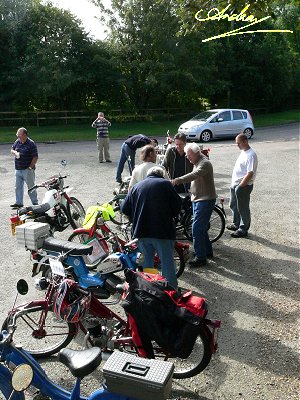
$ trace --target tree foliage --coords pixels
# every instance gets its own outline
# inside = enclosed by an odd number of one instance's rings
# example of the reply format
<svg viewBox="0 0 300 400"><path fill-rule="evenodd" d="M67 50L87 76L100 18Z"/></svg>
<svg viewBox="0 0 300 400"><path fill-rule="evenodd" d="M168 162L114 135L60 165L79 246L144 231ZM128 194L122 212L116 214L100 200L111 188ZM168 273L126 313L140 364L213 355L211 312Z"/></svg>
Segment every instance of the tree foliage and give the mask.
<svg viewBox="0 0 300 400"><path fill-rule="evenodd" d="M106 111L113 108L128 108L141 113L148 108L179 107L200 108L212 105L251 108L262 108L278 109L298 103L300 78L299 53L300 40L299 31L299 0L249 0L250 7L247 13L259 18L268 15L272 16L254 29L290 29L294 33L256 33L224 37L206 42L202 40L240 27L245 23L226 19L202 22L195 19L195 13L202 9L201 15L205 16L214 6L221 10L228 6L228 1L180 0L111 0L111 8L105 9L101 0L89 0L100 7L100 20L107 21L111 34L105 41L96 41L90 38L81 25L81 21L68 12L54 7L52 3L42 4L41 0L0 0L0 108L4 110L29 109L45 109L50 110L102 108ZM228 14L240 12L243 7L239 1L231 0Z"/></svg>

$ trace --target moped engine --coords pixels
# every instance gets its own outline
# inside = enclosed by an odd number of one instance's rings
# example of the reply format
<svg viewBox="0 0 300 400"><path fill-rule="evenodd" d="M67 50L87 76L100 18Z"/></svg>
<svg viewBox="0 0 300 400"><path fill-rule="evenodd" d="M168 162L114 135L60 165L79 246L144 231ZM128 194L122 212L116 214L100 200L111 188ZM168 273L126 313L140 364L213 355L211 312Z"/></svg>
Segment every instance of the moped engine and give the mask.
<svg viewBox="0 0 300 400"><path fill-rule="evenodd" d="M93 342L93 345L99 347L103 349L113 350L117 348L115 339L115 330L117 327L117 321L111 320L102 319L100 320L96 318L90 317L85 318L86 323L86 327L88 331L85 340L86 343L90 338Z"/></svg>
<svg viewBox="0 0 300 400"><path fill-rule="evenodd" d="M67 211L62 207L60 207L60 208L56 210L56 215L54 219L55 230L60 232L67 228L67 227L69 224L69 220L67 215Z"/></svg>

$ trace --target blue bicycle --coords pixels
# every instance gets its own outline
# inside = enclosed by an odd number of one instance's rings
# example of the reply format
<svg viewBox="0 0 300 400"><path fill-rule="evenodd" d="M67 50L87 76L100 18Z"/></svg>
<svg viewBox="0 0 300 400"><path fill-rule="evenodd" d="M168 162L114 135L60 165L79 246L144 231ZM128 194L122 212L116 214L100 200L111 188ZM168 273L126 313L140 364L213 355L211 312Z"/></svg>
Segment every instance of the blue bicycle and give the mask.
<svg viewBox="0 0 300 400"><path fill-rule="evenodd" d="M103 386L94 392L87 398L80 395L80 389L81 379L93 372L100 364L102 360L102 355L101 350L97 347L77 351L69 349L63 349L59 354L59 361L69 368L76 381L72 391L70 392L51 381L36 360L27 352L20 347L15 345L13 341L14 332L17 327L15 322L17 315L15 315L7 331L0 332L0 394L4 395L4 398L10 400L25 400L26 390L31 386L39 390L39 396L41 395L48 399L61 400L134 400L147 398L147 394L142 391L135 388L129 388L129 393L136 393L137 397L134 398L125 394L119 394L109 391L108 386ZM17 285L19 294L26 294L28 290L28 286L25 280L20 280ZM170 369L170 378L163 397L166 398L170 391L170 381L172 374L172 366ZM166 363L163 361L147 360L147 362L161 362L165 368ZM130 383L123 384L125 392L128 386L130 387Z"/></svg>

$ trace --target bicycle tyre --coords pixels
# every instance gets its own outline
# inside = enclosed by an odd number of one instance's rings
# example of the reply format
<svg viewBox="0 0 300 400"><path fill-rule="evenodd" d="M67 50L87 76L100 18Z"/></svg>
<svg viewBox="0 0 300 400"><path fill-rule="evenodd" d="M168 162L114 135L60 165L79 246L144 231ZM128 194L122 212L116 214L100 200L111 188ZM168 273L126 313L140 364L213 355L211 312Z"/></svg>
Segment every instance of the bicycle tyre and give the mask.
<svg viewBox="0 0 300 400"><path fill-rule="evenodd" d="M220 208L216 205L213 211L209 222L209 226L208 231L210 242L213 243L220 239L224 232L225 228L225 218L224 214Z"/></svg>
<svg viewBox="0 0 300 400"><path fill-rule="evenodd" d="M115 206L113 209L113 210L115 213L115 217L113 218L111 218L111 220L114 224L119 225L129 224L130 222L127 216L121 211L120 206Z"/></svg>
<svg viewBox="0 0 300 400"><path fill-rule="evenodd" d="M215 204L209 223L208 232L209 238L211 243L213 243L220 239L224 232L225 228L225 217L221 209ZM188 212L184 218L183 225L183 231L186 238L190 241L192 241L192 231L193 215Z"/></svg>
<svg viewBox="0 0 300 400"><path fill-rule="evenodd" d="M45 310L45 304L38 306L30 306L21 314L16 319L17 328L14 334L14 341L17 343L22 343L22 348L30 353L34 358L41 358L50 356L57 353L61 349L67 346L72 341L76 334L76 324L72 324L61 320L57 320L55 316L51 310L48 310L41 337L34 336L40 324L41 315ZM2 330L8 330L9 317L7 317L2 326Z"/></svg>
<svg viewBox="0 0 300 400"><path fill-rule="evenodd" d="M92 236L94 237L90 237L89 232L89 230L87 230L81 229L80 232L73 232L68 239L68 241L82 243L80 244L86 243L90 240L94 239L94 238L98 239L97 235ZM93 262L91 262L91 261L87 256L83 255L82 257L86 265L89 270L94 270L99 265L102 260L102 258ZM106 241L102 241L103 244L108 254L108 247Z"/></svg>
<svg viewBox="0 0 300 400"><path fill-rule="evenodd" d="M74 197L70 197L72 203L68 203L67 205L67 209L69 216L70 223L73 229L76 229L82 227L83 222L85 218L85 210L84 208L78 199Z"/></svg>
<svg viewBox="0 0 300 400"><path fill-rule="evenodd" d="M174 363L175 370L174 368L173 378L178 379L183 379L190 378L197 375L205 369L208 365L211 359L212 354L210 347L209 339L204 329L200 328L198 335L192 351L187 359L183 359L176 357L169 357L167 360ZM161 357L163 355L155 352L155 358Z"/></svg>

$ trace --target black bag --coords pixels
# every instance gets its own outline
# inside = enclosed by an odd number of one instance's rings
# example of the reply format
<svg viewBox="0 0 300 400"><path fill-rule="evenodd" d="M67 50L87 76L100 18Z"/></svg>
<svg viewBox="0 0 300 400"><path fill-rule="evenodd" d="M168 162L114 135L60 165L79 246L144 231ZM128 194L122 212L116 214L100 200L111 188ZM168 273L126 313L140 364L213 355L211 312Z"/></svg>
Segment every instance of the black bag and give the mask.
<svg viewBox="0 0 300 400"><path fill-rule="evenodd" d="M199 326L202 321L202 317L196 315L183 307L178 307L172 299L183 295L178 291L175 291L173 287L169 285L167 281L159 276L125 270L125 276L129 286L127 294L122 304L124 310L134 318L142 344L149 358L154 357L151 341L154 340L165 352L174 357L186 358L190 355L199 332ZM206 304L204 300L203 303L205 309L204 314L206 314Z"/></svg>

